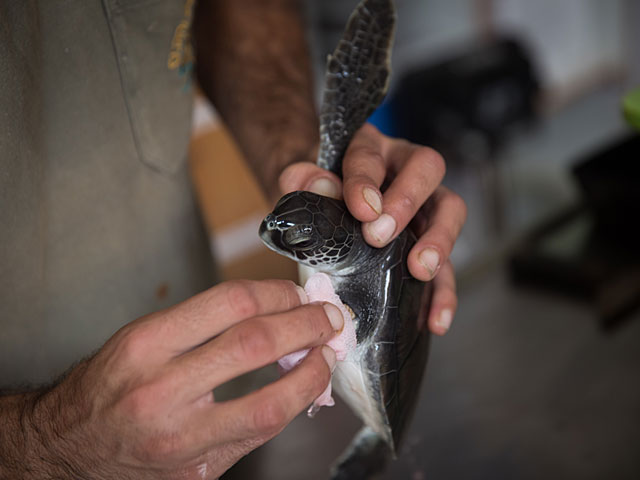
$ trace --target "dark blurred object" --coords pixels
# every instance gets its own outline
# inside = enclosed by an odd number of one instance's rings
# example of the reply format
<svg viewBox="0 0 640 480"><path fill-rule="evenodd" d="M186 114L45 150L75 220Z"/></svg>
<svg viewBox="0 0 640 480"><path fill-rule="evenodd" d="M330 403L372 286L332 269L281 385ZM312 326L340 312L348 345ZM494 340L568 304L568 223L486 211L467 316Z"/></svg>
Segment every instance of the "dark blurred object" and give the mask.
<svg viewBox="0 0 640 480"><path fill-rule="evenodd" d="M398 135L414 142L432 146L444 153L449 162L478 160L477 142L481 142L487 147L485 156L490 156L503 142L506 134L514 125L533 120L535 99L539 89L539 84L527 51L514 39L501 39L474 48L463 54L442 62L407 74L400 82L397 91L392 100Z"/></svg>
<svg viewBox="0 0 640 480"><path fill-rule="evenodd" d="M534 285L594 301L604 328L616 325L640 305L640 135L635 135L617 142L577 163L573 171L583 191L584 204L560 215L531 233L516 250L511 259L510 270L513 279L516 283Z"/></svg>
<svg viewBox="0 0 640 480"><path fill-rule="evenodd" d="M592 155L580 162L574 167L573 172L581 187L589 209L595 216L597 228L605 236L613 237L617 244L623 244L640 249L640 135L634 135L602 150Z"/></svg>
<svg viewBox="0 0 640 480"><path fill-rule="evenodd" d="M432 146L445 157L450 168L462 167L478 169L473 176L478 178L484 190L483 199L487 218L495 233L502 233L505 209L498 169L495 160L497 151L509 138L508 132L518 125L530 123L535 117L535 106L539 83L527 51L515 40L505 38L473 47L465 53L442 62L407 74L400 82L395 94L390 101L394 122L394 134L420 144Z"/></svg>

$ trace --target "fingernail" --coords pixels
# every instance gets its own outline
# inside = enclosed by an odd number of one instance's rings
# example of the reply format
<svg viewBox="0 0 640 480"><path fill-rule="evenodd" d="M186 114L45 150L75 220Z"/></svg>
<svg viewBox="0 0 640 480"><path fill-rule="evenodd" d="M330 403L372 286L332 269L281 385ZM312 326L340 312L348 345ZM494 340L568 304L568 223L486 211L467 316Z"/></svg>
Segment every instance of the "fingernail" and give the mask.
<svg viewBox="0 0 640 480"><path fill-rule="evenodd" d="M391 238L396 228L396 221L391 215L387 214L382 214L378 219L370 223L368 227L370 234L379 242L384 244L388 242Z"/></svg>
<svg viewBox="0 0 640 480"><path fill-rule="evenodd" d="M338 186L334 182L324 177L316 180L309 186L309 191L321 195L329 197L338 199L342 196Z"/></svg>
<svg viewBox="0 0 640 480"><path fill-rule="evenodd" d="M419 261L428 271L432 278L434 276L439 266L440 261L440 257L437 251L431 248L425 248L419 255Z"/></svg>
<svg viewBox="0 0 640 480"><path fill-rule="evenodd" d="M301 287L297 285L296 288L297 293L300 299L301 304L303 305L309 303L309 300L307 295L304 289Z"/></svg>
<svg viewBox="0 0 640 480"><path fill-rule="evenodd" d="M453 316L452 311L449 309L445 309L441 311L440 316L437 322L438 325L447 331L448 331L451 325Z"/></svg>
<svg viewBox="0 0 640 480"><path fill-rule="evenodd" d="M341 311L334 305L330 303L325 303L323 307L328 318L331 324L335 331L339 331L343 328L344 322L344 318Z"/></svg>
<svg viewBox="0 0 640 480"><path fill-rule="evenodd" d="M321 351L322 354L332 373L333 373L334 370L336 365L336 354L334 350L330 347L326 345L323 345Z"/></svg>
<svg viewBox="0 0 640 480"><path fill-rule="evenodd" d="M366 186L363 190L363 196L367 204L379 215L382 213L382 204L381 199L378 193L374 190Z"/></svg>

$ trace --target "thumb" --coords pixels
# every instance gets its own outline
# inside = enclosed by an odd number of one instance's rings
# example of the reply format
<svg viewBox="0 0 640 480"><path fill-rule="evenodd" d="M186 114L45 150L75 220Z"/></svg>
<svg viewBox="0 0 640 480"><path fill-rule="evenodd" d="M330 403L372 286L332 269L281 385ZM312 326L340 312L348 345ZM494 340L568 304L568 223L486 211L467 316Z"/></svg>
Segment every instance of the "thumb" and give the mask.
<svg viewBox="0 0 640 480"><path fill-rule="evenodd" d="M333 173L323 169L312 163L306 162L300 162L289 165L282 173L279 178L279 187L282 195L295 191L302 190L310 191L325 196L338 199L342 199L342 181Z"/></svg>

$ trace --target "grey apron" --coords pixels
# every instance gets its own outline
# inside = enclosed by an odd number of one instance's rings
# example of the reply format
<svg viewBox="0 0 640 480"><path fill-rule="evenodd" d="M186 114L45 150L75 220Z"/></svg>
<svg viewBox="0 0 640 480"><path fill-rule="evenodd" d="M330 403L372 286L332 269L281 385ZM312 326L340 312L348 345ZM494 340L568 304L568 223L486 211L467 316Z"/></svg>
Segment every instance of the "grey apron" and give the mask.
<svg viewBox="0 0 640 480"><path fill-rule="evenodd" d="M183 5L180 1L68 0L18 1L0 0L0 386L35 383L47 381L96 349L122 325L142 315L179 301L213 284L212 265L206 239L190 187L185 157L190 125L191 95L182 76L166 67L175 28L183 18Z"/></svg>

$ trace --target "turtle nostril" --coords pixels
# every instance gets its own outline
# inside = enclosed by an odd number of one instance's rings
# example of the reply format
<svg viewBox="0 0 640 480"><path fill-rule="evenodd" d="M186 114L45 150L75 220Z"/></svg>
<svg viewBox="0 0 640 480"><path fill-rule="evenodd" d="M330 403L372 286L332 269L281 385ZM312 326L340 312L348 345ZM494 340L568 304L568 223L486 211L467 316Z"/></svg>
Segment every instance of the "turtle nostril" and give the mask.
<svg viewBox="0 0 640 480"><path fill-rule="evenodd" d="M272 230L276 227L276 223L273 214L268 214L264 220L263 226L264 225L265 225L267 230Z"/></svg>

